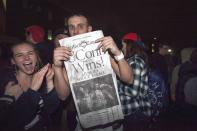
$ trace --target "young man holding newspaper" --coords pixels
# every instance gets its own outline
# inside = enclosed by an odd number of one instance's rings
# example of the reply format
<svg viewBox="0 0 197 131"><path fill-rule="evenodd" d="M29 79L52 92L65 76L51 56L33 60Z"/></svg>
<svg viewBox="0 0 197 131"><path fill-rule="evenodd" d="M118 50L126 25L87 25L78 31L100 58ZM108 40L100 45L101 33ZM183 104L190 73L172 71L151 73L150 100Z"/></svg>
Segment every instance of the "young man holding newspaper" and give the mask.
<svg viewBox="0 0 197 131"><path fill-rule="evenodd" d="M114 71L119 78L121 80L125 82L125 83L132 84L133 80L133 73L131 68L128 64L124 58L124 56L120 50L118 48L116 44L111 36L108 36L97 39L96 42L100 42L98 48L101 48L104 52L108 51L111 57L110 58L111 64ZM58 95L60 99L65 100L70 93L70 91L67 73L64 67L63 63L64 61L68 61L72 55L71 50L69 48L61 46L62 47L57 47L54 51L54 60L55 80L55 85ZM82 14L74 14L69 17L68 16L67 22L68 26L69 34L71 37L77 35L87 33L92 31L92 27L89 22L87 18L87 17ZM112 127L111 130L115 130Z"/></svg>

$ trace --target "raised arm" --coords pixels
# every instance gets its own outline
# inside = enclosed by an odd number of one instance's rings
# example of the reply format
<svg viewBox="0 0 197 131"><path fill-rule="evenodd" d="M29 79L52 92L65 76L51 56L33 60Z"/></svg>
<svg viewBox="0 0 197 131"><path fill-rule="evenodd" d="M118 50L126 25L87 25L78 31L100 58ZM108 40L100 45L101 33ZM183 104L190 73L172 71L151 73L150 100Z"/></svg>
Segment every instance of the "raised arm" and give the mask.
<svg viewBox="0 0 197 131"><path fill-rule="evenodd" d="M132 69L124 58L123 54L120 53L122 53L118 48L116 44L111 36L106 36L108 37L99 38L101 39L96 40L96 42L102 42L98 45L100 46L98 47L103 49L103 51L107 51L108 50L110 55L111 55L110 59L111 61L112 67L119 78L123 81L129 84L132 84L133 82L133 71ZM117 60L113 59L116 57Z"/></svg>
<svg viewBox="0 0 197 131"><path fill-rule="evenodd" d="M53 58L54 60L53 64L54 63L53 67L54 71L54 82L55 88L59 98L62 100L65 100L68 96L70 94L70 90L69 85L67 74L63 64L63 60L64 61L68 60L71 54L71 52L68 48L64 47L58 47L54 50L54 54Z"/></svg>

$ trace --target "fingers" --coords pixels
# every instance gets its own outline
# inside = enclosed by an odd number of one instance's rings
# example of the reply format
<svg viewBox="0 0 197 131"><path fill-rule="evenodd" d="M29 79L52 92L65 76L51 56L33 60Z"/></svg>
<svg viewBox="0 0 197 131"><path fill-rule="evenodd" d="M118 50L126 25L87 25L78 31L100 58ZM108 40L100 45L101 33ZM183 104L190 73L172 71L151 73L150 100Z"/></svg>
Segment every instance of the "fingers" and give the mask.
<svg viewBox="0 0 197 131"><path fill-rule="evenodd" d="M71 55L72 55L71 49L70 49L66 47L59 47L54 50L54 54L53 58L54 56L54 61L53 62L55 66L62 66L63 61L68 61L69 60Z"/></svg>
<svg viewBox="0 0 197 131"><path fill-rule="evenodd" d="M101 45L104 45L102 47L102 49L105 53L108 49L112 49L113 47L113 45L111 45L111 41L105 41L105 43Z"/></svg>
<svg viewBox="0 0 197 131"><path fill-rule="evenodd" d="M58 58L60 57L60 58L62 58L62 60L65 60L67 58L68 59L72 55L71 49L67 48L67 47L59 47L54 50L54 56L56 58L57 56ZM61 59L60 59L61 60Z"/></svg>
<svg viewBox="0 0 197 131"><path fill-rule="evenodd" d="M96 43L101 42L110 38L110 36L108 36L100 38L95 41Z"/></svg>
<svg viewBox="0 0 197 131"><path fill-rule="evenodd" d="M21 86L17 84L13 81L9 81L5 88L6 89L8 89L14 87L19 87Z"/></svg>
<svg viewBox="0 0 197 131"><path fill-rule="evenodd" d="M19 99L18 98L22 93L23 91L19 84L14 83L16 82L11 81L9 82L8 83L6 86L4 94L7 95L16 97L15 98L15 99Z"/></svg>
<svg viewBox="0 0 197 131"><path fill-rule="evenodd" d="M100 49L101 48L103 52L105 50L103 48L105 47L103 47L105 43L104 39L105 41L106 39L106 37L101 37L103 38L100 38L95 41L96 43L100 42L97 48L98 49Z"/></svg>
<svg viewBox="0 0 197 131"><path fill-rule="evenodd" d="M47 72L47 71L50 65L49 63L47 64L38 71L37 74L41 74L39 75L44 74Z"/></svg>
<svg viewBox="0 0 197 131"><path fill-rule="evenodd" d="M42 68L36 73L33 75L36 77L33 77L37 80L42 82L46 73L47 73L48 68L49 64L46 65Z"/></svg>
<svg viewBox="0 0 197 131"><path fill-rule="evenodd" d="M46 65L37 72L34 74L32 81L31 89L36 91L40 88L43 81L45 75L48 70L49 66L49 64Z"/></svg>
<svg viewBox="0 0 197 131"><path fill-rule="evenodd" d="M108 50L112 52L114 52L117 48L116 44L111 36L107 36L109 37L103 37L99 39L98 39L94 42L100 42L99 46L98 44L98 49L102 48L102 51L106 52Z"/></svg>
<svg viewBox="0 0 197 131"><path fill-rule="evenodd" d="M6 84L6 88L12 87L15 83L14 81L9 81L7 85Z"/></svg>
<svg viewBox="0 0 197 131"><path fill-rule="evenodd" d="M45 75L50 67L50 64L49 63L47 64L42 68L35 74L36 76L43 79Z"/></svg>
<svg viewBox="0 0 197 131"><path fill-rule="evenodd" d="M54 73L53 68L50 66L52 65L50 65L47 72L46 77L47 80L49 80L53 79Z"/></svg>
<svg viewBox="0 0 197 131"><path fill-rule="evenodd" d="M57 35L55 39L59 39L58 40L68 37L68 36L64 34L61 34Z"/></svg>
<svg viewBox="0 0 197 131"><path fill-rule="evenodd" d="M50 67L52 66L49 66L46 76L47 92L50 92L54 87L53 76L54 78L54 72L53 68Z"/></svg>

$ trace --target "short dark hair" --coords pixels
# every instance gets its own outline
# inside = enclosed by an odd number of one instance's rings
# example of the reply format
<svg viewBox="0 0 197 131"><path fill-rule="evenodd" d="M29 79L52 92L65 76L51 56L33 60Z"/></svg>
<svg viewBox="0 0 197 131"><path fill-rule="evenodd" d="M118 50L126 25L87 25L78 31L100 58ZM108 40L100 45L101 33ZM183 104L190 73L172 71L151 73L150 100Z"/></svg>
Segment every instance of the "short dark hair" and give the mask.
<svg viewBox="0 0 197 131"><path fill-rule="evenodd" d="M77 12L73 12L71 13L65 18L66 26L68 25L68 20L72 17L77 16L81 16L86 18L87 20L88 25L91 25L91 21L89 15L85 14L86 13Z"/></svg>
<svg viewBox="0 0 197 131"><path fill-rule="evenodd" d="M38 53L33 43L31 43L27 41L24 41L20 40L16 42L12 44L11 43L10 50L10 57L13 57L14 53L13 55L13 48L19 45L26 44L31 46L36 52L37 53Z"/></svg>

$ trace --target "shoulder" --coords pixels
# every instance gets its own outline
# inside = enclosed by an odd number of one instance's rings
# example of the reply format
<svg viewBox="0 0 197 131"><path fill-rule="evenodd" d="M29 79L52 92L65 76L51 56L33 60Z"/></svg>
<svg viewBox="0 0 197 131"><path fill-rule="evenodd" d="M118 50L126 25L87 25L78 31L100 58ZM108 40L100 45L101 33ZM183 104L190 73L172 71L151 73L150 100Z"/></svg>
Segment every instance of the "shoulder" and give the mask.
<svg viewBox="0 0 197 131"><path fill-rule="evenodd" d="M3 91L4 93L4 88L9 81L13 81L17 82L14 71L15 70L11 67L5 67L7 68L0 69L0 93L1 95Z"/></svg>
<svg viewBox="0 0 197 131"><path fill-rule="evenodd" d="M146 65L145 61L138 55L135 55L127 59L127 62L131 65L136 66L140 66L138 67L144 68Z"/></svg>
<svg viewBox="0 0 197 131"><path fill-rule="evenodd" d="M183 63L180 67L179 74L180 75L192 74L197 75L197 66L188 61L188 62Z"/></svg>
<svg viewBox="0 0 197 131"><path fill-rule="evenodd" d="M151 79L157 81L163 81L164 80L162 76L161 72L160 72L157 70L152 70L150 71L149 72L149 79Z"/></svg>

